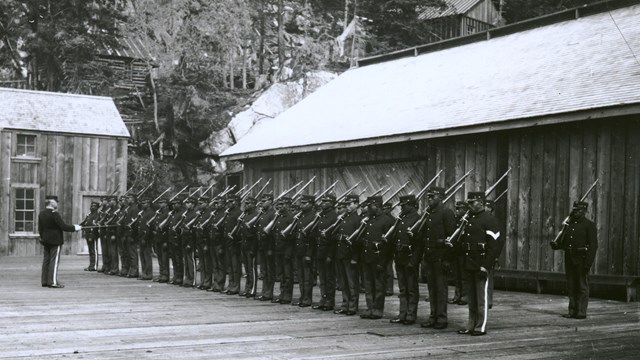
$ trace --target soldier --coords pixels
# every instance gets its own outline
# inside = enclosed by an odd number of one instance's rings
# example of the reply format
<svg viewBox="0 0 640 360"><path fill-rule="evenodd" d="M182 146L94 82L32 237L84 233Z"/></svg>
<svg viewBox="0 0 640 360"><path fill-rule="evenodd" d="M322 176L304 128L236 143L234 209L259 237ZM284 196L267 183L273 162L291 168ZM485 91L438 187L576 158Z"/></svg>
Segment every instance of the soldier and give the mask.
<svg viewBox="0 0 640 360"><path fill-rule="evenodd" d="M494 279L495 271L499 265L497 258L493 268L489 270L488 281L488 308L492 310L493 304ZM485 202L485 211L492 215L494 215L495 204L494 200L486 199Z"/></svg>
<svg viewBox="0 0 640 360"><path fill-rule="evenodd" d="M83 270L85 271L97 271L98 255L98 239L99 235L98 228L92 228L88 229L83 229L83 236L86 240L89 253L89 266ZM84 220L80 225L83 226L89 226L93 227L98 225L100 214L97 209L101 206L98 202L92 201L90 207L90 211Z"/></svg>
<svg viewBox="0 0 640 360"><path fill-rule="evenodd" d="M217 196L213 198L213 215L206 226L209 234L209 240L208 247L211 258L211 275L206 275L211 277L211 287L206 291L221 292L225 290L226 272L223 255L223 249L220 243L223 236L222 229L222 225L216 226L218 224L222 224L227 213L224 208L225 206L223 197Z"/></svg>
<svg viewBox="0 0 640 360"><path fill-rule="evenodd" d="M281 275L280 286L280 294L272 299L271 303L290 304L292 300L293 288L293 252L294 247L293 238L290 233L283 235L282 231L294 220L289 210L292 200L290 197L282 197L275 206L279 215L271 230L274 239L273 248L277 270Z"/></svg>
<svg viewBox="0 0 640 360"><path fill-rule="evenodd" d="M466 285L464 281L463 254L459 246L453 247L453 257L455 284L455 295L449 302L449 304L467 305ZM458 201L455 205L456 226L460 226L460 221L469 208L467 203L463 201Z"/></svg>
<svg viewBox="0 0 640 360"><path fill-rule="evenodd" d="M193 196L189 196L185 201L185 209L183 213L183 219L179 227L180 231L179 233L180 241L183 257L184 272L183 287L192 288L196 286L196 273L195 250L195 238L193 232L193 226L200 214L195 208L197 201Z"/></svg>
<svg viewBox="0 0 640 360"><path fill-rule="evenodd" d="M260 266L264 273L262 281L261 295L255 298L256 300L265 301L271 301L273 298L273 289L275 278L275 267L274 258L272 250L272 234L266 234L264 231L265 227L272 221L275 216L275 212L272 206L273 198L273 194L263 194L261 201L262 214L255 224L258 237L258 247L260 262L261 260Z"/></svg>
<svg viewBox="0 0 640 360"><path fill-rule="evenodd" d="M333 313L351 316L356 314L358 310L360 288L359 261L360 252L355 243L349 243L348 237L355 232L358 228L362 219L357 210L359 206L359 195L347 195L342 205L344 208L344 213L340 215L338 226L336 233L336 250L337 278L341 285L342 296L343 300L340 308Z"/></svg>
<svg viewBox="0 0 640 360"><path fill-rule="evenodd" d="M315 219L316 215L313 210L313 206L315 201L315 197L311 195L303 195L300 200L300 213L295 216L299 217L298 225L295 231L295 256L298 272L298 282L300 293L300 297L298 301L293 302L293 305L301 307L307 307L312 305L313 281L313 267L312 262L315 242L312 239L312 234L307 234L302 230L306 227Z"/></svg>
<svg viewBox="0 0 640 360"><path fill-rule="evenodd" d="M151 199L147 197L141 199L141 209L134 221L138 228L138 237L140 242L139 247L139 253L141 273L139 280L153 280L152 248L154 244L152 228L149 222L155 214L154 210L151 206Z"/></svg>
<svg viewBox="0 0 640 360"><path fill-rule="evenodd" d="M119 256L117 235L118 235L117 229L114 223L120 209L118 206L116 196L109 196L109 208L106 214L104 224L106 226L105 236L109 244L109 256L110 260L109 271L105 271L105 274L112 275L119 275Z"/></svg>
<svg viewBox="0 0 640 360"><path fill-rule="evenodd" d="M418 207L418 203L415 195L407 195L399 197L401 209L400 218L396 221L395 250L395 266L398 279L400 304L398 316L390 320L391 323L395 323L407 325L414 325L417 318L417 309L419 296L418 275L418 271L422 252L422 248L420 242L420 235L411 233L409 229L421 218L417 211Z"/></svg>
<svg viewBox="0 0 640 360"><path fill-rule="evenodd" d="M393 296L394 286L394 275L393 262L391 259L388 263L385 269L385 284L386 289L385 292L385 296ZM383 204L383 211L388 215L393 218L391 213L393 209L391 204L392 203L388 202ZM393 251L392 247L390 250Z"/></svg>
<svg viewBox="0 0 640 360"><path fill-rule="evenodd" d="M153 233L153 241L158 262L159 276L158 278L153 280L162 283L168 283L170 280L170 265L169 267L170 251L168 241L167 225L163 227L159 225L168 223L169 219L172 214L167 199L160 198L158 202L155 218L153 221L150 220L146 222L151 226Z"/></svg>
<svg viewBox="0 0 640 360"><path fill-rule="evenodd" d="M239 295L249 298L254 297L257 291L257 285L258 281L257 277L258 273L257 266L257 237L256 228L248 225L250 221L254 220L259 213L256 206L257 202L255 198L249 196L244 199L242 220L239 219L240 227L239 231L241 236L243 261L246 275L245 288Z"/></svg>
<svg viewBox="0 0 640 360"><path fill-rule="evenodd" d="M393 224L393 219L382 210L382 197L378 196L372 196L367 199L367 212L366 223L362 237L362 257L364 277L364 284L366 299L367 309L359 316L364 319L378 319L382 318L384 307L386 280L384 279L386 274L385 269L389 260L389 244L383 241L383 236Z"/></svg>
<svg viewBox="0 0 640 360"><path fill-rule="evenodd" d="M139 278L139 264L138 253L139 241L137 231L137 224L133 223L139 211L136 195L130 194L126 196L126 211L120 222L122 229L123 244L126 246L128 268L126 268L127 278Z"/></svg>
<svg viewBox="0 0 640 360"><path fill-rule="evenodd" d="M464 226L464 230L459 240L459 245L464 253L463 263L465 280L467 284L467 289L469 313L469 320L466 328L458 330L457 333L463 335L481 336L487 334L488 306L487 296L488 286L488 271L492 268L502 249L504 242L500 236L499 226L496 218L484 210L485 192L469 192L467 201L470 209L468 218L463 221Z"/></svg>
<svg viewBox="0 0 640 360"><path fill-rule="evenodd" d="M336 277L334 264L335 250L335 237L329 233L325 236L321 236L322 231L334 223L337 219L337 215L335 208L336 196L331 193L324 195L321 200L320 209L317 215L319 218L314 233L314 237L316 241L316 264L320 281L320 291L321 299L317 304L312 306L312 309L327 311L333 311L335 306Z"/></svg>
<svg viewBox="0 0 640 360"><path fill-rule="evenodd" d="M167 219L166 225L159 227L167 230L167 240L170 257L173 269L173 277L169 283L175 285L183 285L184 271L183 254L180 236L180 227L185 217L185 210L183 207L183 197L178 197L171 201L172 210L170 215Z"/></svg>
<svg viewBox="0 0 640 360"><path fill-rule="evenodd" d="M196 246L196 250L198 257L199 264L197 267L200 271L200 282L197 287L199 290L205 290L211 287L211 257L208 246L209 232L204 229L207 225L213 215L213 210L212 206L209 206L210 198L206 196L202 196L198 198L198 204L196 210L200 212L200 216L196 223L193 225Z"/></svg>
<svg viewBox="0 0 640 360"><path fill-rule="evenodd" d="M595 259L596 253L598 247L597 238L597 232L595 223L586 218L585 214L588 208L588 203L581 201L577 201L573 203L573 208L568 221L563 223L564 226L561 237L557 244L552 242L552 248L555 250L564 250L565 254L564 259L569 298L568 313L561 315L565 318L584 319L586 318L589 297L589 285L588 276L592 265Z"/></svg>
<svg viewBox="0 0 640 360"><path fill-rule="evenodd" d="M239 235L228 236L229 234L236 225L241 212L240 205L241 198L237 195L231 195L227 197L227 208L229 212L223 224L223 233L226 237L225 242L225 260L227 267L229 270L229 284L227 290L224 292L228 295L238 295L240 291L242 272L241 247Z"/></svg>
<svg viewBox="0 0 640 360"><path fill-rule="evenodd" d="M442 200L445 194L445 190L440 187L433 187L427 191L428 206L426 211L428 215L424 224L424 256L427 266L427 274L430 308L430 315L428 321L420 325L424 328L445 329L448 325L447 309L448 297L447 272L446 269L448 260L450 253L450 248L445 244L445 240L455 231L455 217L453 211L444 207Z"/></svg>
<svg viewBox="0 0 640 360"><path fill-rule="evenodd" d="M126 196L122 195L119 199L118 205L120 210L117 216L114 220L116 241L117 243L118 256L120 260L120 267L118 275L122 277L127 277L130 265L130 253L127 238L126 238L128 234L125 233L125 228L123 224L123 220L126 216L129 209L129 202Z"/></svg>
<svg viewBox="0 0 640 360"><path fill-rule="evenodd" d="M102 267L96 271L103 273L108 273L110 270L111 260L109 256L109 246L110 242L107 236L107 230L105 227L101 227L96 230L100 239L100 243L102 254ZM100 206L98 210L98 216L95 225L102 225L106 218L108 210L109 198L108 196L102 196L100 199Z"/></svg>

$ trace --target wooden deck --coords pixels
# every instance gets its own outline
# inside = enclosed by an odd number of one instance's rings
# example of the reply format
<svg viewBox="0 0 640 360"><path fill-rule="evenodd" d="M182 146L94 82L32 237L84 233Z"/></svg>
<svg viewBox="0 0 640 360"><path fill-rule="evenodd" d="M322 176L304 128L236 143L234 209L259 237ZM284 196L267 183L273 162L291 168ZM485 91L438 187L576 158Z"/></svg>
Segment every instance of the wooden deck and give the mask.
<svg viewBox="0 0 640 360"><path fill-rule="evenodd" d="M384 320L367 320L287 305L280 305L204 291L81 271L87 264L87 257L69 256L62 259L59 280L67 286L63 289L41 288L40 283L40 258L0 257L0 358L93 359L157 358L162 359L228 359L232 358L281 359L297 358L310 359L342 358L357 359L421 358L458 359L500 358L517 359L571 358L584 359L636 358L640 352L640 304L596 299L592 299L587 320L565 319L559 316L566 312L567 300L562 296L495 291L495 308L490 311L488 335L483 337L458 336L454 331L464 324L467 314L466 306L451 306L449 310L449 329L442 331L390 324L389 320L398 310L398 297L387 297ZM422 300L419 306L420 320L424 320L429 306ZM421 291L426 292L426 286L421 283Z"/></svg>

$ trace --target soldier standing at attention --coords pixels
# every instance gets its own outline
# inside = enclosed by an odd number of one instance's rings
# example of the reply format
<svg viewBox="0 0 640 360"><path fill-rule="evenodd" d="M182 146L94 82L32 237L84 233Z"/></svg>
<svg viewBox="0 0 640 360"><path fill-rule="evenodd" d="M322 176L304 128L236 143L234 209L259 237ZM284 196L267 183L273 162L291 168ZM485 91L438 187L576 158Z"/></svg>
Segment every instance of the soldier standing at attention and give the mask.
<svg viewBox="0 0 640 360"><path fill-rule="evenodd" d="M313 232L316 240L316 262L320 283L320 291L321 299L316 305L312 306L312 309L327 311L333 311L335 306L336 278L334 261L335 251L335 240L333 235L321 236L323 230L327 228L337 220L337 214L335 210L335 206L336 198L335 194L330 193L325 195L321 199L320 210L318 214L320 217L317 223L316 228Z"/></svg>
<svg viewBox="0 0 640 360"><path fill-rule="evenodd" d="M455 295L449 302L449 304L467 305L466 285L464 281L463 258L461 250L459 246L455 246L453 250L453 256L454 258L453 263L455 282ZM465 213L468 211L468 204L463 201L456 201L455 208L456 226L460 226L460 222Z"/></svg>
<svg viewBox="0 0 640 360"><path fill-rule="evenodd" d="M153 280L162 283L168 283L170 279L170 268L169 264L170 254L170 250L168 244L168 235L166 229L166 225L164 228L159 225L168 221L168 217L171 216L171 211L167 199L161 198L158 202L158 208L156 211L157 214L155 218L151 223L153 234L153 241L157 258L159 273L158 278Z"/></svg>
<svg viewBox="0 0 640 360"><path fill-rule="evenodd" d="M337 280L341 283L342 299L342 304L339 310L334 311L333 313L351 316L356 314L358 310L360 284L359 281L359 249L347 241L348 236L356 231L360 224L362 217L358 214L357 210L359 206L359 195L347 195L343 203L345 209L343 214L339 215L341 218L336 233L336 248Z"/></svg>
<svg viewBox="0 0 640 360"><path fill-rule="evenodd" d="M196 287L196 278L197 274L196 270L195 251L195 237L193 229L193 225L197 220L200 214L195 208L197 201L193 196L189 196L185 201L185 210L183 214L183 219L180 225L180 243L183 254L184 274L183 287L191 288Z"/></svg>
<svg viewBox="0 0 640 360"><path fill-rule="evenodd" d="M561 315L566 318L585 319L586 317L589 297L589 286L588 275L595 258L598 246L597 241L597 231L595 223L587 219L585 215L588 208L588 203L579 201L573 203L573 208L562 234L560 241L556 244L552 243L553 250L564 250L565 269L568 287L569 302L568 313Z"/></svg>
<svg viewBox="0 0 640 360"><path fill-rule="evenodd" d="M83 229L83 236L86 240L89 253L89 259L90 263L88 267L83 270L86 271L97 271L98 253L98 228L92 228L90 229ZM90 207L90 212L80 226L94 226L98 225L99 215L98 209L100 205L98 202L92 201Z"/></svg>
<svg viewBox="0 0 640 360"><path fill-rule="evenodd" d="M310 234L307 234L302 230L313 221L316 215L313 210L313 205L315 201L315 197L311 195L302 195L300 201L300 213L296 215L300 217L295 233L295 255L298 272L298 283L300 291L300 300L294 301L292 305L302 307L307 307L312 305L313 280L313 271L312 260L314 257L314 243Z"/></svg>
<svg viewBox="0 0 640 360"><path fill-rule="evenodd" d="M212 284L211 291L216 292L225 292L226 274L226 267L224 255L224 235L222 223L229 212L225 208L225 199L219 195L214 198L214 206L215 212L208 225L210 239L209 250L211 255L212 273Z"/></svg>
<svg viewBox="0 0 640 360"><path fill-rule="evenodd" d="M263 194L261 200L261 208L262 214L254 225L258 235L258 249L260 262L260 267L264 274L262 281L261 295L253 299L264 301L271 301L273 298L273 290L275 279L275 265L273 252L271 248L272 244L272 233L268 234L264 232L265 227L272 221L275 216L275 212L272 205L273 201L273 194Z"/></svg>
<svg viewBox="0 0 640 360"><path fill-rule="evenodd" d="M271 231L274 239L274 245L273 247L275 259L276 271L281 274L280 285L280 294L271 301L273 303L290 304L292 300L293 288L293 255L294 247L293 238L290 233L285 236L281 232L294 220L289 210L292 200L290 197L282 197L277 204L277 210L280 215L277 219Z"/></svg>
<svg viewBox="0 0 640 360"><path fill-rule="evenodd" d="M43 287L58 288L62 288L65 286L58 282L57 277L61 248L64 241L63 236L63 231L72 232L81 230L81 225L69 225L64 222L57 211L58 205L58 200L57 196L49 195L45 197L45 209L40 212L38 218L38 227L40 238L40 242L44 247L44 252L41 277L41 284Z"/></svg>
<svg viewBox="0 0 640 360"><path fill-rule="evenodd" d="M100 244L102 252L102 267L96 271L105 273L109 273L111 261L109 255L109 240L107 236L107 232L106 228L102 227L97 229L100 240ZM101 225L106 218L108 210L109 199L108 196L102 196L100 199L100 207L98 211L98 217L96 221L95 225Z"/></svg>
<svg viewBox="0 0 640 360"><path fill-rule="evenodd" d="M488 307L488 272L494 265L505 243L501 237L497 219L485 211L484 206L485 196L484 192L469 192L467 201L470 207L469 214L464 231L460 238L460 246L464 254L463 264L465 280L467 284L467 288L469 315L469 320L466 328L458 330L458 334L464 335L481 336L487 333Z"/></svg>
<svg viewBox="0 0 640 360"><path fill-rule="evenodd" d="M196 288L201 290L205 290L211 287L211 277L207 275L211 273L211 259L207 245L209 233L203 229L206 225L205 222L209 221L212 214L212 208L209 206L210 198L206 196L200 196L198 199L198 203L196 210L200 213L200 217L193 226L195 239L196 249L199 263L197 267L200 271L200 281Z"/></svg>
<svg viewBox="0 0 640 360"><path fill-rule="evenodd" d="M105 274L114 275L119 275L119 258L118 241L117 237L118 233L116 226L110 226L106 228L106 235L105 237L109 244L109 254L110 262L108 273L105 269ZM114 225L115 219L118 215L119 208L117 201L117 196L109 196L109 209L105 218L105 225Z"/></svg>
<svg viewBox="0 0 640 360"><path fill-rule="evenodd" d="M153 245L153 235L151 227L148 223L155 214L154 210L151 206L151 199L147 197L141 199L141 210L142 212L136 221L135 221L138 227L139 250L141 274L138 280L153 280L153 275L152 250Z"/></svg>
<svg viewBox="0 0 640 360"><path fill-rule="evenodd" d="M401 210L397 224L396 232L394 240L395 250L395 266L398 279L400 304L398 316L390 320L391 323L410 325L414 325L417 317L417 309L419 296L418 271L422 253L420 243L420 238L419 234L410 234L407 230L419 220L420 216L417 211L418 207L418 203L415 195L408 195L399 197Z"/></svg>
<svg viewBox="0 0 640 360"><path fill-rule="evenodd" d="M225 246L225 257L227 266L229 273L229 283L227 291L225 293L229 295L238 295L240 291L242 272L241 247L239 234L232 236L228 235L236 225L241 212L240 205L241 198L237 195L230 195L227 199L227 204L229 212L223 224L223 233L226 237Z"/></svg>
<svg viewBox="0 0 640 360"><path fill-rule="evenodd" d="M444 189L440 187L433 187L427 191L428 208L425 210L428 214L424 226L425 237L424 244L424 256L427 266L427 274L430 308L430 313L429 320L420 326L424 328L445 329L448 325L447 307L448 299L448 294L447 273L445 269L451 249L445 244L445 240L455 231L456 227L455 217L453 211L444 207L442 203L442 199L445 193Z"/></svg>
<svg viewBox="0 0 640 360"><path fill-rule="evenodd" d="M244 290L239 295L249 298L255 296L258 281L257 277L258 273L257 266L257 239L256 228L247 224L254 219L259 213L256 207L257 202L255 198L249 196L244 199L243 206L243 218L239 225L240 227L239 232L241 237L243 261L245 268L246 278Z"/></svg>
<svg viewBox="0 0 640 360"><path fill-rule="evenodd" d="M127 277L129 271L130 261L130 255L127 236L125 232L125 226L123 225L123 221L129 209L129 200L125 195L119 197L119 212L114 221L114 225L116 225L115 230L118 254L120 261L120 267L118 275L122 277Z"/></svg>
<svg viewBox="0 0 640 360"><path fill-rule="evenodd" d="M126 211L121 221L123 243L126 247L128 263L128 267L126 270L127 274L126 278L139 278L139 262L138 253L139 241L137 228L137 224L132 224L139 211L136 195L130 194L126 197L127 204Z"/></svg>
<svg viewBox="0 0 640 360"><path fill-rule="evenodd" d="M170 257L173 267L173 279L168 283L175 285L183 285L184 270L183 255L180 236L180 228L181 224L184 220L185 210L182 205L184 198L178 197L171 201L172 210L171 215L167 220L166 224L162 228L167 230L167 239Z"/></svg>
<svg viewBox="0 0 640 360"><path fill-rule="evenodd" d="M367 309L359 316L364 319L379 319L383 317L386 285L386 267L389 260L389 244L383 240L383 236L393 224L393 219L382 210L383 201L381 196L371 196L366 200L367 208L367 220L362 237L362 256L364 279L364 284Z"/></svg>

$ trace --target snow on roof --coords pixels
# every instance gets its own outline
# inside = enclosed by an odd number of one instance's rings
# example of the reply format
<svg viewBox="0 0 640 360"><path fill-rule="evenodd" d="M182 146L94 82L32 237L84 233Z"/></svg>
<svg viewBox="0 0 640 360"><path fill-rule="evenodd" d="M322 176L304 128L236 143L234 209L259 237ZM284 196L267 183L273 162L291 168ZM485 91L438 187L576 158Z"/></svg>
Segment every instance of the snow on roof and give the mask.
<svg viewBox="0 0 640 360"><path fill-rule="evenodd" d="M232 159L355 146L364 139L372 139L373 143L403 141L421 136L447 136L454 130L473 132L480 128L519 119L533 122L536 118L621 105L640 103L640 64L630 48L640 52L640 5L628 7L533 29L448 49L366 66L347 71L274 119L263 120L233 146L220 155Z"/></svg>
<svg viewBox="0 0 640 360"><path fill-rule="evenodd" d="M114 137L130 137L129 133L112 99L108 97L103 97L36 91L20 90L0 87L0 129L14 129L62 133L67 133L89 135L98 135Z"/></svg>

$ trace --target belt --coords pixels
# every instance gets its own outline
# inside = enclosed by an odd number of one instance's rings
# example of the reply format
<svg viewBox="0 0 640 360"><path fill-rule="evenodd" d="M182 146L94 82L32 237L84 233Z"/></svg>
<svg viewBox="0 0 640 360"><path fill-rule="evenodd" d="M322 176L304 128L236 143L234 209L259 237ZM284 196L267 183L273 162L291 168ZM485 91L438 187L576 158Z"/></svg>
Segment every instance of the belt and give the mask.
<svg viewBox="0 0 640 360"><path fill-rule="evenodd" d="M581 247L573 248L569 247L566 251L573 255L586 255L587 251L588 253L588 248L586 247Z"/></svg>
<svg viewBox="0 0 640 360"><path fill-rule="evenodd" d="M463 242L459 244L459 245L462 250L469 251L479 251L483 252L485 249L485 244L483 243L473 243Z"/></svg>

